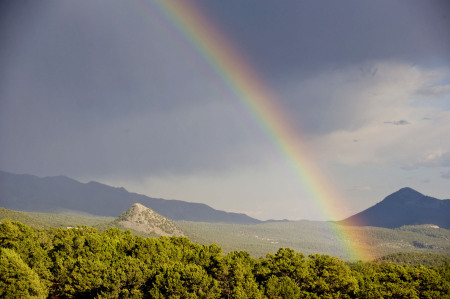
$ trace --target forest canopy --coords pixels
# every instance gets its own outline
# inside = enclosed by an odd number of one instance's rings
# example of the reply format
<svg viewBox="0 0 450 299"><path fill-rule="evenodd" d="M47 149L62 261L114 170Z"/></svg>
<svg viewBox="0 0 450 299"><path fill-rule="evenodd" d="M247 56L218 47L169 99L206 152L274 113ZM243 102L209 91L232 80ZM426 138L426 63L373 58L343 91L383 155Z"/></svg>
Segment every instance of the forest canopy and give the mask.
<svg viewBox="0 0 450 299"><path fill-rule="evenodd" d="M347 263L336 257L316 254L307 256L288 248L281 248L274 254L268 254L262 258L252 258L246 251L234 251L224 255L221 248L216 245L198 245L183 237L144 238L114 228L101 232L86 226L68 229L35 229L18 222L6 220L0 224L0 297L25 297L38 298L55 297L80 298L313 298L450 298L450 267L448 263L437 266L401 265L383 261Z"/></svg>

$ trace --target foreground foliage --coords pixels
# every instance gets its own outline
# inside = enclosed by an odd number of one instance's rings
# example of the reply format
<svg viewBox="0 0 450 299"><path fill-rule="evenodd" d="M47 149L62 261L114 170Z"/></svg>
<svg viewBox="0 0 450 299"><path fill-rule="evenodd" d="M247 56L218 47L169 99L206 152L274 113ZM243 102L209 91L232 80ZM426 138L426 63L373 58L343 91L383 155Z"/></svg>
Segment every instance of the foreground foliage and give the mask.
<svg viewBox="0 0 450 299"><path fill-rule="evenodd" d="M445 229L430 225L408 226L392 229L373 227L347 227L351 240L336 238L334 231L339 229L338 224L321 221L304 221L270 222L251 225L215 223L206 223L183 221L177 221L176 224L190 240L198 244L208 245L213 243L219 245L225 254L234 251L246 251L253 257L259 257L264 256L268 253L276 253L280 247L293 249L306 255L320 253L342 258L348 262L359 258L342 249L341 243L349 242L364 250L367 259L383 258L387 255L413 253L417 256L391 257L385 261L399 262L405 258L404 264L411 264L424 263L431 266L428 262L430 257L421 258L422 254L436 254L436 261L442 261L444 256L449 256L450 248L450 230ZM104 231L110 228L129 229L133 234L143 237L157 237L157 234L150 234L123 227L118 219L113 217L102 217L77 213L73 211L66 211L67 214L38 213L34 212L22 212L5 209L0 207L0 221L8 218L36 228L42 228L59 227L63 228L84 225Z"/></svg>
<svg viewBox="0 0 450 299"><path fill-rule="evenodd" d="M221 248L213 244L208 246L195 244L185 238L144 238L112 228L101 233L94 229L85 226L72 229L33 229L18 222L7 220L0 223L0 297L28 297L43 298L47 297L82 298L314 298L450 298L450 264L432 267L401 265L379 262L375 263L361 262L348 265L341 259L325 255L311 255L307 257L290 249L282 248L275 254L268 254L265 258L254 259L246 251L235 251L223 256Z"/></svg>

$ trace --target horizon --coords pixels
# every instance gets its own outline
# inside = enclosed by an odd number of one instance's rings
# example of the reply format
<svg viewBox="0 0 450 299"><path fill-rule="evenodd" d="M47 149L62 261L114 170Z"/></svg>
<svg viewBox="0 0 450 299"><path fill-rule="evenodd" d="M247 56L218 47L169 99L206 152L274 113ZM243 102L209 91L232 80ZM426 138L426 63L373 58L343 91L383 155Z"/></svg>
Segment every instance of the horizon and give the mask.
<svg viewBox="0 0 450 299"><path fill-rule="evenodd" d="M112 186L98 181L94 181L82 182L65 175L47 176L41 177L33 174L23 173L11 173L1 170L0 171L12 175L17 175L32 176L40 179L53 178L63 178L67 179L72 180L81 184L87 184L94 183L104 185L116 189L124 189L127 193L134 194L132 193L146 196L150 198L156 198L147 195L138 193L127 189L122 186ZM347 219L348 217L342 219L336 220L317 220L304 218L300 219L286 219L288 218L280 219L261 219L252 217L244 213L240 213L262 222L278 221L282 221L295 222L300 221L337 222L342 221ZM388 197L401 191L405 189L409 189L420 194L424 196L429 197L440 200L450 200L445 198L437 198L421 192L411 187L403 187L398 190L392 192L384 197L374 204L375 205L381 202ZM183 202L204 204L211 208L215 210L223 211L212 206L204 203L184 201ZM354 214L349 216L350 217L360 213L372 207L373 205L367 207L360 211L358 211ZM177 199L157 198L170 201L183 201L181 200ZM88 213L84 211L79 211L73 210L73 212ZM236 213L227 210L223 210L224 212L231 213ZM97 217L106 217L93 214L89 214ZM137 204L143 205L142 203L137 202L131 205Z"/></svg>

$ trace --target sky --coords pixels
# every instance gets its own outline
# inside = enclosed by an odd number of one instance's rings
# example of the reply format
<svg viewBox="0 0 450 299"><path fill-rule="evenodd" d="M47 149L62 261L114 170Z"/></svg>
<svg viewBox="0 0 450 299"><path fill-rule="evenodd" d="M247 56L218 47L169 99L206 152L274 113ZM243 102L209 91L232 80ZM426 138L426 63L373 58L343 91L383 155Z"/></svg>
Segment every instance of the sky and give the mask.
<svg viewBox="0 0 450 299"><path fill-rule="evenodd" d="M368 208L400 188L410 187L426 195L442 199L450 199L450 2L433 0L325 1L188 0L220 39L241 58L241 62L271 95L270 100L308 154L308 160L324 177L310 177L319 187L325 179L333 189L331 193L338 198L340 212L326 214L314 196L305 180L293 171L292 161L282 152L264 126L264 119L257 119L205 54L168 12L161 1L139 0L18 1L7 0L0 3L0 170L44 176L65 175L83 182L96 181L153 197L203 203L220 210L245 213L259 219L281 219L338 220Z"/></svg>

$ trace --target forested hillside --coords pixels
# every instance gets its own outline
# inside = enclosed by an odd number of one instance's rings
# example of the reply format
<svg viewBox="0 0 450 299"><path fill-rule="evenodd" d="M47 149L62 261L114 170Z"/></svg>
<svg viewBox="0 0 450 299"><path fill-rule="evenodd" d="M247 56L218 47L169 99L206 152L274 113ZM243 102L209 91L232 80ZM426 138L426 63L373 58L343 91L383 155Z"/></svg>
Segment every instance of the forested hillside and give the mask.
<svg viewBox="0 0 450 299"><path fill-rule="evenodd" d="M259 257L264 256L268 253L275 253L280 247L287 248L306 254L326 254L344 259L346 261L358 259L340 245L343 239L337 237L333 230L338 224L318 221L273 222L249 225L176 221L176 225L193 243L208 245L214 243L220 246L225 254L237 250L248 252L252 257ZM366 259L375 259L389 254L411 252L421 253L448 254L450 250L450 230L427 225L419 226L406 226L394 229L371 227L348 227L353 243L366 250ZM120 218L106 217L96 217L85 215L70 215L14 211L0 208L0 220L9 218L36 228L44 228L57 227L64 228L82 225L96 228L100 231L104 231L110 228L117 228L123 230L130 229L133 234L143 237L158 237L158 234L147 231L148 225L143 225L146 229L142 231L135 230L145 223L144 219L136 218L134 227L125 227L120 224ZM151 221L151 227L156 226L166 230L166 220L158 224Z"/></svg>
<svg viewBox="0 0 450 299"><path fill-rule="evenodd" d="M275 253L279 247L287 247L308 254L320 253L339 257L345 260L355 260L354 256L345 251L340 242L351 242L364 249L371 259L398 252L411 252L447 254L450 252L450 230L425 225L417 226L409 226L393 229L374 227L346 227L351 239L345 239L341 236L337 237L333 230L338 229L338 224L318 221L297 221L293 222L265 223L253 225L189 222L177 222L178 226L185 231L190 240L202 244L216 243L223 248L226 253L235 250L245 250L255 257L263 256L269 252Z"/></svg>
<svg viewBox="0 0 450 299"><path fill-rule="evenodd" d="M5 219L0 225L0 297L16 297L119 298L293 298L447 298L450 294L450 264L432 267L400 265L380 262L376 263L360 262L349 264L338 258L317 254L307 257L286 247L257 260L244 251L234 251L224 255L217 245L197 245L182 237L142 238L113 228L101 233L94 229L85 226L69 229L34 229L20 223Z"/></svg>

